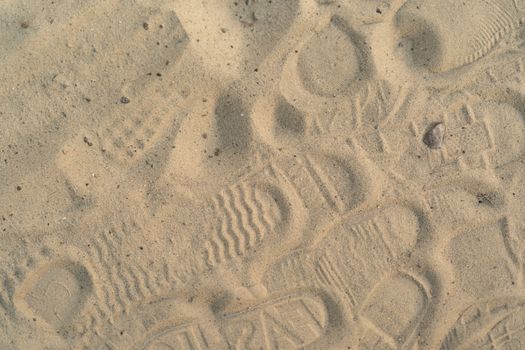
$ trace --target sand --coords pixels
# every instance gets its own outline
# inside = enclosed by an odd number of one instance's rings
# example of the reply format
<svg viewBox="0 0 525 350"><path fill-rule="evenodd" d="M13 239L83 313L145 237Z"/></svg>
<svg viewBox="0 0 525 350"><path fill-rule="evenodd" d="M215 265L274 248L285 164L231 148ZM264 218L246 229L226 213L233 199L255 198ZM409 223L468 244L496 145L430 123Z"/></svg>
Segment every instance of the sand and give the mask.
<svg viewBox="0 0 525 350"><path fill-rule="evenodd" d="M2 0L0 10L0 350L121 349L266 350L283 349L525 349L525 0Z"/></svg>

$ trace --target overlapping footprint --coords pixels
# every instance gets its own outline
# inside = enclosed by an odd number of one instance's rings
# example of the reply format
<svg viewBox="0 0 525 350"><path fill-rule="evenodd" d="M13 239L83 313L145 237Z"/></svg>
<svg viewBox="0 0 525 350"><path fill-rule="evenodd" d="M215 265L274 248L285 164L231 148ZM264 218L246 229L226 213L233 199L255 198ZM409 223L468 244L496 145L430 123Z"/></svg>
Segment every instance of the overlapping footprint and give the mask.
<svg viewBox="0 0 525 350"><path fill-rule="evenodd" d="M428 294L425 283L409 275L399 272L400 260L405 260L414 248L423 229L420 225L421 219L415 211L408 207L395 204L354 216L347 216L325 231L321 240L311 248L297 251L282 259L267 270L265 281L269 290L277 290L295 288L312 288L326 291L339 300L340 307L345 310L344 318L338 321L344 324L355 321L365 323L360 325L377 338L395 348L404 344L411 337L426 309ZM393 295L388 291L395 286L407 292ZM406 313L398 313L394 305L403 305L404 302ZM379 318L379 310L385 313ZM414 297L405 299L406 295Z"/></svg>
<svg viewBox="0 0 525 350"><path fill-rule="evenodd" d="M326 331L330 321L325 303L319 295L305 291L297 291L283 295L273 295L241 309L227 309L218 314L209 305L181 296L166 296L139 306L133 312L142 316L142 322L133 316L124 319L115 325L113 334L101 344L92 344L96 350L129 349L239 349L300 349L313 344L319 340Z"/></svg>

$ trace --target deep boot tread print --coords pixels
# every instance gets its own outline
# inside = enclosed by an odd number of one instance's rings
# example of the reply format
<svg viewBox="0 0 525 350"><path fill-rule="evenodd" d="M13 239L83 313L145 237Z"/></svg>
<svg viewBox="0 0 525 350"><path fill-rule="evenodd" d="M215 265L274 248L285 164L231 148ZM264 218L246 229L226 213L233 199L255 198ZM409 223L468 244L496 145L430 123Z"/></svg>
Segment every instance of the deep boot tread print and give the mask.
<svg viewBox="0 0 525 350"><path fill-rule="evenodd" d="M261 191L257 186L249 187L245 184L235 185L221 193L217 194L212 200L214 209L220 219L213 231L213 237L210 241L210 248L207 253L209 263L213 265L236 256L244 256L247 250L253 248L262 241L277 228L282 220L286 219L275 200L271 199L271 192L267 193Z"/></svg>
<svg viewBox="0 0 525 350"><path fill-rule="evenodd" d="M266 350L281 349L302 349L317 342L329 328L329 318L323 298L307 291L298 291L290 294L277 295L255 302L250 306L238 310L234 309L216 314L202 306L194 305L183 297L168 296L140 305L126 317L116 323L115 334L101 344L94 347L98 350L143 349L173 348L193 350L262 349ZM135 312L139 312L147 322L141 322L133 317Z"/></svg>
<svg viewBox="0 0 525 350"><path fill-rule="evenodd" d="M376 189L372 180L364 179L368 169L360 163L364 161L358 157L352 157L353 163L338 153L306 151L292 156L279 156L270 159L229 186L218 191L198 204L208 212L208 223L200 231L205 240L192 241L197 250L203 253L204 265L192 257L196 271L228 271L241 276L243 287L261 285L261 278L267 266L292 250L302 246L306 246L319 239L319 235L332 220L358 210L374 197Z"/></svg>
<svg viewBox="0 0 525 350"><path fill-rule="evenodd" d="M462 312L441 344L440 350L453 350L466 349L470 350L479 349L483 350L496 349L520 349L523 345L525 333L524 320L525 305L523 299L516 297L509 297L484 300L469 307Z"/></svg>
<svg viewBox="0 0 525 350"><path fill-rule="evenodd" d="M269 268L264 280L270 291L294 288L313 288L329 292L340 302L349 320L363 318L367 313L366 308L362 311L373 289L378 289L377 285L389 280L389 276L396 273L398 261L402 259L414 249L421 230L419 215L410 208L397 205L393 205L380 209L376 209L357 217L347 216L328 228L316 245L310 248L292 253ZM411 328L413 322L417 325L419 319L426 308L427 289L419 287L419 282L413 282L411 277L407 282L422 301L417 308L413 321L406 321L407 327ZM396 329L391 336L393 342L400 345L413 334ZM395 329L395 327L384 325L385 329ZM398 283L394 277L392 284Z"/></svg>
<svg viewBox="0 0 525 350"><path fill-rule="evenodd" d="M261 169L247 178L220 191L209 200L215 219L211 221L209 230L211 237L206 244L205 255L207 263L211 267L230 260L243 257L249 252L268 244L269 237L275 239L294 240L295 230L289 231L296 225L297 218L300 214L297 204L297 197L292 188L275 172L270 164ZM292 237L285 237L291 233ZM296 212L292 212L294 207Z"/></svg>
<svg viewBox="0 0 525 350"><path fill-rule="evenodd" d="M266 273L265 279L269 292L297 288L312 288L330 293L347 315L349 320L358 320L365 332L359 348L366 349L373 343L382 345L387 349L402 349L415 339L415 333L428 306L428 287L409 275L398 272L400 262L414 249L422 228L419 215L410 208L396 205L392 205L384 208L373 210L360 216L347 216L327 229L322 238L314 247L293 253L274 264ZM402 305L406 312L397 315L393 305ZM391 316L383 320L379 315L378 306L386 316L387 309ZM389 290L405 290L404 294L391 294ZM390 300L390 304L382 305L382 300Z"/></svg>

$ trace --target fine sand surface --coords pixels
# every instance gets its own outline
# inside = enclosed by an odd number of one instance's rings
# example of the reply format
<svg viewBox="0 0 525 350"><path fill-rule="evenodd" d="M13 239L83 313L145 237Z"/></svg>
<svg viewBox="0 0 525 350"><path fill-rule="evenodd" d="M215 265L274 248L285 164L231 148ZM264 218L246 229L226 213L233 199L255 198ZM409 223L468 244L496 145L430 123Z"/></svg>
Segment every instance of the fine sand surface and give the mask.
<svg viewBox="0 0 525 350"><path fill-rule="evenodd" d="M423 349L525 349L525 0L0 0L0 350L50 349L140 350Z"/></svg>

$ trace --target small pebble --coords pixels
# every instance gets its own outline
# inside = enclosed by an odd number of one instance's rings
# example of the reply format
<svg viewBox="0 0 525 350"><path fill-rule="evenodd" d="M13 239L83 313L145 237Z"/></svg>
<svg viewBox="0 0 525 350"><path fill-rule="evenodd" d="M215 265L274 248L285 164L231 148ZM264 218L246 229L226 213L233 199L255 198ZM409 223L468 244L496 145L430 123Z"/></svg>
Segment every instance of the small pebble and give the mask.
<svg viewBox="0 0 525 350"><path fill-rule="evenodd" d="M428 130L424 136L423 141L430 149L438 149L442 147L445 133L445 127L443 123L436 123Z"/></svg>
<svg viewBox="0 0 525 350"><path fill-rule="evenodd" d="M128 97L124 96L122 96L120 100L121 103L124 104L128 104L130 101Z"/></svg>

